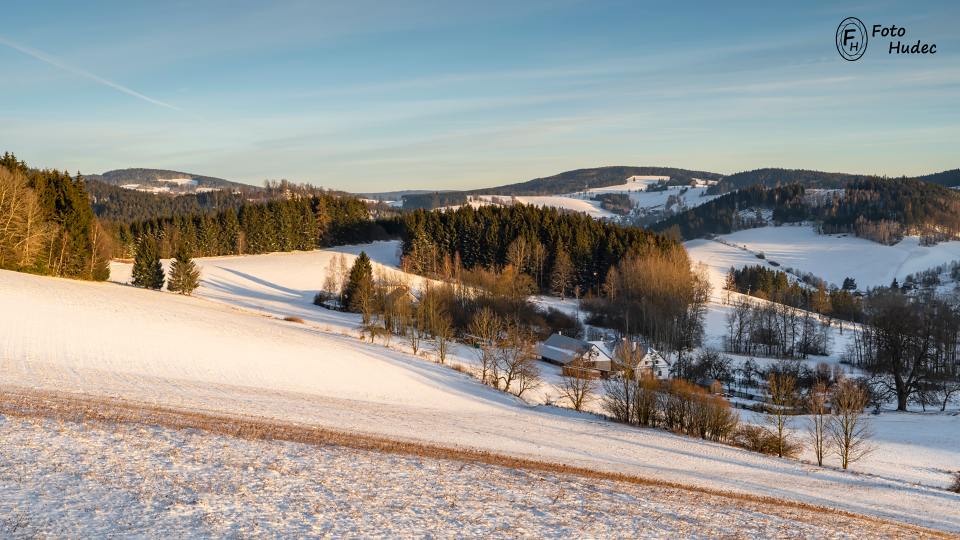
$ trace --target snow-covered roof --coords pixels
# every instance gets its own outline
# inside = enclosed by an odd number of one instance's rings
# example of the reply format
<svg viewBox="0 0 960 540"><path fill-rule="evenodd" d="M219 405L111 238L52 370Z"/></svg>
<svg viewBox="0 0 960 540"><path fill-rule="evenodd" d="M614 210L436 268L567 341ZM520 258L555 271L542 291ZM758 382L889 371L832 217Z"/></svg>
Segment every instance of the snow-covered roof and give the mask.
<svg viewBox="0 0 960 540"><path fill-rule="evenodd" d="M591 344L585 341L560 334L552 334L544 343L544 345L555 348L578 352L582 352L590 348Z"/></svg>

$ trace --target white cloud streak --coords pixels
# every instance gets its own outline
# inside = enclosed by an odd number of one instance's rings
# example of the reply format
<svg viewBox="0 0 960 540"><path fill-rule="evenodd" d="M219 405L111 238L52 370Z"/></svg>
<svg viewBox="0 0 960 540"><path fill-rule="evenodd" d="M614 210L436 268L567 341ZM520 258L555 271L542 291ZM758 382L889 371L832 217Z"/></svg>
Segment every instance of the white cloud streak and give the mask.
<svg viewBox="0 0 960 540"><path fill-rule="evenodd" d="M67 65L54 57L43 52L14 42L0 36L0 44L5 45L28 56L65 71L88 79L146 102L176 111L181 111L181 109L171 104L147 96L120 84L114 82L79 68Z"/></svg>

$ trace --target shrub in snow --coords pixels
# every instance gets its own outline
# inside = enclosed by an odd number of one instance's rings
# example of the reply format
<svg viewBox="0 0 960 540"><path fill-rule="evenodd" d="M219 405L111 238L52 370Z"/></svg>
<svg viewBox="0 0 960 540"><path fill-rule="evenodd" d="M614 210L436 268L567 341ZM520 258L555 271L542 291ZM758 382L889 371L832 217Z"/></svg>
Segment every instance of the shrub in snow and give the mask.
<svg viewBox="0 0 960 540"><path fill-rule="evenodd" d="M745 424L739 426L735 432L732 439L733 444L745 449L769 455L777 455L782 453L783 457L793 458L799 455L802 447L791 439L783 439L770 429L760 426Z"/></svg>
<svg viewBox="0 0 960 540"><path fill-rule="evenodd" d="M954 474L953 482L949 488L949 490L955 493L960 493L960 471L956 471Z"/></svg>

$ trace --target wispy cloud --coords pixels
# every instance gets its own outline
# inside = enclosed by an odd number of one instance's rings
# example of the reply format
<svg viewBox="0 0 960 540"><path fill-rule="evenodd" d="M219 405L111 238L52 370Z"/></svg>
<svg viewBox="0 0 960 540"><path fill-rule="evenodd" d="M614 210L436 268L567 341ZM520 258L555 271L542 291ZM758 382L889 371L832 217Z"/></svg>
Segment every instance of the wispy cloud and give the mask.
<svg viewBox="0 0 960 540"><path fill-rule="evenodd" d="M5 45L24 54L65 71L75 74L152 104L173 110L180 111L181 109L171 104L147 96L120 84L114 82L82 69L65 64L56 58L41 51L22 45L0 36L0 44Z"/></svg>

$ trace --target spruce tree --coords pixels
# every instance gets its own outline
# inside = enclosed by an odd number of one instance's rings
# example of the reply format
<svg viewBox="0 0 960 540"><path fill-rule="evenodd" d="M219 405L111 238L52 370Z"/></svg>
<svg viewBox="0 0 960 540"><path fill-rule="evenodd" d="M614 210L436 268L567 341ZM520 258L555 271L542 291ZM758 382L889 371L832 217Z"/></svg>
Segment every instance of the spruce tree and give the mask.
<svg viewBox="0 0 960 540"><path fill-rule="evenodd" d="M190 257L186 249L180 248L171 264L170 276L168 283L168 290L185 295L190 295L199 286L200 271Z"/></svg>
<svg viewBox="0 0 960 540"><path fill-rule="evenodd" d="M159 254L156 242L152 237L145 237L138 243L136 251L132 274L132 283L136 286L158 290L163 288L165 276L160 260Z"/></svg>
<svg viewBox="0 0 960 540"><path fill-rule="evenodd" d="M356 312L361 312L363 309L363 303L371 300L371 296L373 283L373 277L372 266L369 257L362 250L350 271L348 281L343 295L344 301L344 305L349 311Z"/></svg>

